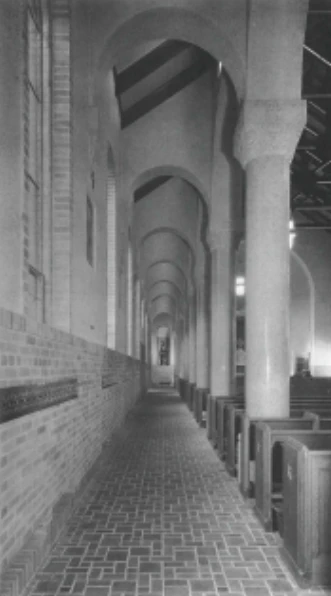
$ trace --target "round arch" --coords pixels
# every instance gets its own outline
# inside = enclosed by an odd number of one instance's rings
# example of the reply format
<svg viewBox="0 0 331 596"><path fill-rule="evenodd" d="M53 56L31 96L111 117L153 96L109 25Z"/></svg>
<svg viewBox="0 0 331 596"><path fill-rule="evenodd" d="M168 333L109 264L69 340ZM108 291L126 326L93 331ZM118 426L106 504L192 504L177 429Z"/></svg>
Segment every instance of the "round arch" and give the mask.
<svg viewBox="0 0 331 596"><path fill-rule="evenodd" d="M171 261L166 262L158 262L153 264L147 269L146 274L146 288L148 288L159 281L160 279L168 281L172 281L180 290L184 299L187 292L188 287L188 283L186 278L183 272L176 264Z"/></svg>
<svg viewBox="0 0 331 596"><path fill-rule="evenodd" d="M208 204L209 193L197 176L189 170L185 168L170 164L158 166L145 171L139 174L133 182L132 187L132 195L136 189L152 180L153 179L162 176L168 176L180 178L192 186L198 195L200 200L206 204Z"/></svg>
<svg viewBox="0 0 331 596"><path fill-rule="evenodd" d="M155 268L159 268L157 267L164 265L162 264L169 265L180 275L180 277L183 282L183 286L185 293L186 293L189 286L189 282L184 272L180 266L172 261L166 260L161 260L151 264L146 271L146 279L148 279L149 275L152 275L151 271Z"/></svg>
<svg viewBox="0 0 331 596"><path fill-rule="evenodd" d="M141 250L143 246L145 241L155 235L164 233L171 234L175 236L182 242L183 242L189 252L190 252L192 261L192 271L194 267L196 259L195 252L186 237L181 234L176 230L172 228L164 227L159 227L153 229L143 236L140 240L140 245L139 249Z"/></svg>
<svg viewBox="0 0 331 596"><path fill-rule="evenodd" d="M155 286L156 286L159 284L168 284L173 287L177 295L182 297L182 291L179 287L174 281L166 279L161 279L152 283L147 289L148 292L151 292Z"/></svg>
<svg viewBox="0 0 331 596"><path fill-rule="evenodd" d="M242 98L244 92L245 78L245 66L243 60L229 36L229 32L226 23L226 19L220 20L217 24L194 11L173 6L144 10L130 17L124 15L116 20L113 14L104 19L104 31L102 43L103 48L97 58L98 62L97 67L99 74L103 74L113 67L115 61L120 54L129 50L132 46L160 39L178 39L195 45L207 52L223 65L233 82L238 98Z"/></svg>

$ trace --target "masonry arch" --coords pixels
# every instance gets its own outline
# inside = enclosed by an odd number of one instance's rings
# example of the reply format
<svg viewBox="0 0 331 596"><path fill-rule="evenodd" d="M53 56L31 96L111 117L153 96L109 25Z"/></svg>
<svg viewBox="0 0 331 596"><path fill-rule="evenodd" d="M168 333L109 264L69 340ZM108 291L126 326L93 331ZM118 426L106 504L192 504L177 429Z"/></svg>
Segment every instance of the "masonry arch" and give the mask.
<svg viewBox="0 0 331 596"><path fill-rule="evenodd" d="M229 30L227 26L228 15L224 13L224 21L220 17L217 24L212 19L208 19L194 11L173 6L174 7L161 7L142 11L129 17L123 14L116 19L113 14L104 18L103 31L98 30L98 35L101 40L100 53L97 57L97 74L102 76L113 66L116 59L122 52L126 52L136 45L159 39L179 39L195 45L207 52L217 60L222 63L232 79L238 98L243 97L245 85L245 67L244 60L229 37ZM98 90L99 81L96 86Z"/></svg>
<svg viewBox="0 0 331 596"><path fill-rule="evenodd" d="M144 272L148 270L149 266L156 262L169 262L176 263L185 276L188 282L193 281L194 269L194 256L191 252L190 247L178 236L171 231L167 232L162 232L154 231L145 239L141 250L143 265L141 272L141 277L144 277Z"/></svg>
<svg viewBox="0 0 331 596"><path fill-rule="evenodd" d="M189 170L173 164L166 164L163 166L159 166L146 170L136 177L132 185L132 196L136 189L150 181L154 178L161 176L165 176L181 178L192 186L196 192L200 195L200 199L208 203L209 191L195 174Z"/></svg>
<svg viewBox="0 0 331 596"><path fill-rule="evenodd" d="M169 176L169 180L158 188L150 193L150 200L148 195L137 203L137 217L139 221L139 226L142 230L141 237L146 235L155 228L169 227L189 244L193 254L196 250L197 238L196 230L199 230L199 238L205 246L205 242L209 221L209 212L207 191L197 177L182 168L168 165L161 168L154 168L141 174L135 181L133 188L133 192L159 177ZM152 204L158 208L152 209ZM167 208L168 204L172 208Z"/></svg>
<svg viewBox="0 0 331 596"><path fill-rule="evenodd" d="M147 268L145 276L146 280L146 287L156 281L158 275L162 276L167 278L176 280L175 283L179 286L181 286L183 295L186 295L188 286L188 281L185 273L180 266L172 261L168 260L161 260L153 263Z"/></svg>
<svg viewBox="0 0 331 596"><path fill-rule="evenodd" d="M161 294L170 293L179 304L182 298L182 295L177 285L175 285L173 281L167 280L162 280L154 283L150 286L148 291L150 300Z"/></svg>
<svg viewBox="0 0 331 596"><path fill-rule="evenodd" d="M187 250L191 255L192 260L193 262L193 267L195 263L195 248L191 244L181 232L180 233L176 230L172 228L162 227L154 228L140 239L140 244L139 248L141 249L144 243L150 238L156 235L161 234L159 235L166 234L170 234L176 237L185 246Z"/></svg>
<svg viewBox="0 0 331 596"><path fill-rule="evenodd" d="M183 275L179 270L175 268L169 263L165 263L158 266L152 266L146 273L146 288L147 292L153 288L157 284L161 282L165 282L173 285L177 288L183 300L186 294L187 283Z"/></svg>

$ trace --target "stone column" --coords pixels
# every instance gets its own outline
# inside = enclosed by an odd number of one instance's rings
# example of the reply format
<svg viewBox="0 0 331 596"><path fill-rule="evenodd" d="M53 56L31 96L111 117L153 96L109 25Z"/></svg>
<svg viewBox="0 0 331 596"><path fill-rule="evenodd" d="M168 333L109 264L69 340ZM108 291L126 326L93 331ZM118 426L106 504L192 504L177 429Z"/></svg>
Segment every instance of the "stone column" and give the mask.
<svg viewBox="0 0 331 596"><path fill-rule="evenodd" d="M208 313L207 304L206 287L203 278L198 287L197 298L197 312L196 335L196 383L198 389L207 389L209 384L208 365Z"/></svg>
<svg viewBox="0 0 331 596"><path fill-rule="evenodd" d="M189 380L191 384L196 384L196 296L193 290L189 298L189 347Z"/></svg>
<svg viewBox="0 0 331 596"><path fill-rule="evenodd" d="M290 164L306 118L305 102L299 100L287 101L253 100L245 103L236 139L237 154L246 172L246 376L245 389L247 414L252 417L285 417L289 415L289 215Z"/></svg>
<svg viewBox="0 0 331 596"><path fill-rule="evenodd" d="M233 355L233 320L234 298L234 253L233 230L229 228L222 228L218 234L214 233L210 236L211 256L212 260L211 299L211 345L210 358L211 362L210 377L210 395L215 396L230 396L234 390L233 367L232 363Z"/></svg>

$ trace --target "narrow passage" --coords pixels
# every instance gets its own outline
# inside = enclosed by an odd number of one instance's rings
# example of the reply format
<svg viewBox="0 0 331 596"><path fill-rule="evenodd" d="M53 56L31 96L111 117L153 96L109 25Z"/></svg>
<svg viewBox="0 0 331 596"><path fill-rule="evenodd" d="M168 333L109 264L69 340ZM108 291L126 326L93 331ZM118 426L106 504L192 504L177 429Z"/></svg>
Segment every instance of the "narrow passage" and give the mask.
<svg viewBox="0 0 331 596"><path fill-rule="evenodd" d="M205 430L198 427L191 414L175 392L149 392L129 415L123 428L107 447L103 468L98 470L97 479L84 504L78 509L46 562L29 587L28 596L75 594L77 596L202 596L237 595L258 596L312 594L323 593L299 590L279 555L277 535L264 533L249 504L244 502L236 486L236 481L230 478L207 439Z"/></svg>

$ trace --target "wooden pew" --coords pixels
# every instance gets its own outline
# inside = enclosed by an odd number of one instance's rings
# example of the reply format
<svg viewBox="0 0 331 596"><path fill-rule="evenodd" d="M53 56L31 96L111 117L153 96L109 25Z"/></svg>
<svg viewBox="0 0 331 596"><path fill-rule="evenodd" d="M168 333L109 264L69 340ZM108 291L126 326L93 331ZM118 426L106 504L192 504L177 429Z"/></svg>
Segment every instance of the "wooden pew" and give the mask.
<svg viewBox="0 0 331 596"><path fill-rule="evenodd" d="M312 433L318 433L322 435L329 435L331 431L316 431L313 426L315 421L307 419L279 419L266 422L258 422L256 425L256 437L255 441L256 459L255 500L255 512L267 532L274 530L272 499L279 499L282 482L282 450L281 446L288 437L300 439Z"/></svg>
<svg viewBox="0 0 331 596"><path fill-rule="evenodd" d="M237 409L244 409L244 400L242 396L236 396L238 397L225 398L217 401L217 444L218 452L220 459L224 460L226 455L227 449L227 434L226 430L231 423L232 422L229 418L229 411L228 406L231 406Z"/></svg>
<svg viewBox="0 0 331 596"><path fill-rule="evenodd" d="M238 441L241 434L241 415L244 411L243 407L238 407L228 403L225 407L224 416L225 421L224 426L224 456L226 468L230 475L236 476L237 457L236 457Z"/></svg>
<svg viewBox="0 0 331 596"><path fill-rule="evenodd" d="M229 402L230 403L237 402L238 398L229 396L213 396L209 395L207 405L207 435L211 442L214 447L218 447L218 443L222 441L223 433L223 418L224 404ZM241 399L241 400L243 404L243 400Z"/></svg>
<svg viewBox="0 0 331 596"><path fill-rule="evenodd" d="M255 463L255 424L262 419L257 418L253 419L248 416L245 412L236 412L236 415L241 419L235 428L238 435L240 432L240 466L238 469L239 488L244 497L248 498L253 496L251 484L252 476L254 476ZM319 426L318 420L322 420L321 415L326 416L330 416L330 411L326 412L322 411L318 413L300 409L292 409L290 413L292 418L298 417L309 417L316 420L315 425L317 429ZM236 436L234 441L237 441Z"/></svg>
<svg viewBox="0 0 331 596"><path fill-rule="evenodd" d="M311 410L317 413L321 412L325 415L331 416L331 379L292 377L290 381L290 389L291 393L290 402L290 408L293 412L298 411L298 413L307 410ZM242 393L235 396L213 397L208 404L207 421L208 435L213 445L218 447L219 455L221 459L225 459L226 455L228 438L225 434L228 425L226 417L227 413L225 409L228 404L232 404L238 409L244 409L244 397ZM233 464L229 464L229 469L230 473L234 473L234 469Z"/></svg>
<svg viewBox="0 0 331 596"><path fill-rule="evenodd" d="M321 417L319 417L319 421L318 426L319 430L330 430L331 432L331 418Z"/></svg>
<svg viewBox="0 0 331 596"><path fill-rule="evenodd" d="M207 399L208 391L207 389L202 389L198 388L200 389L196 389L195 398L196 402L195 403L195 416L197 423L201 426L206 426Z"/></svg>
<svg viewBox="0 0 331 596"><path fill-rule="evenodd" d="M235 417L240 411L244 410L245 405L243 396L237 396L222 400L217 402L217 444L220 458L227 461L227 468L230 474L235 475L235 444L234 439L236 424ZM291 417L300 417L306 411L313 411L318 414L320 412L331 417L331 400L327 395L320 398L305 396L302 398L290 398L290 407ZM330 408L327 410L327 405Z"/></svg>
<svg viewBox="0 0 331 596"><path fill-rule="evenodd" d="M251 432L250 425L262 420L261 418L252 419L247 416L242 408L238 408L228 403L226 407L227 415L226 417L227 423L225 430L226 437L225 446L225 455L226 467L229 473L234 476L238 476L241 490L245 497L249 496L249 470L250 462L255 460L253 443L255 439L248 439ZM315 420L317 425L318 416L312 413L308 413L301 410L294 409L290 411L290 417L295 418L308 417ZM243 477L243 483L240 482Z"/></svg>
<svg viewBox="0 0 331 596"><path fill-rule="evenodd" d="M320 437L320 433L308 435L299 439L290 438L283 444L283 519L284 523L282 555L295 575L299 584L305 588L316 586L331 586L331 505L330 501L331 489L331 433Z"/></svg>

